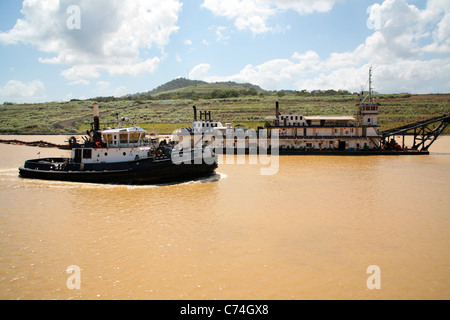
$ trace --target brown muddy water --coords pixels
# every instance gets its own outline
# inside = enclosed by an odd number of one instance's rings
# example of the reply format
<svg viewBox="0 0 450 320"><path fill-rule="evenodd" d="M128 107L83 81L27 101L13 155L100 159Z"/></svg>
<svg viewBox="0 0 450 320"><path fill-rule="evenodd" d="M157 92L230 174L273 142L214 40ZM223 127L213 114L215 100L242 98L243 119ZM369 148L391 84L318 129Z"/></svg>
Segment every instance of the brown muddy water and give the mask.
<svg viewBox="0 0 450 320"><path fill-rule="evenodd" d="M280 157L278 174L261 176L262 164L251 164L245 159L244 164L220 164L215 177L198 181L166 186L119 186L26 180L18 177L18 167L41 151L41 157L68 155L66 151L0 144L0 299L7 299L244 299L450 299L450 136L444 136L431 147L429 156L324 157L318 156L302 156ZM381 272L377 280L381 289L368 289L368 266L377 265ZM68 279L73 275L65 271L71 266L78 266L79 289L68 286ZM7 137L13 139L43 140L62 143L67 137L42 136L38 137Z"/></svg>

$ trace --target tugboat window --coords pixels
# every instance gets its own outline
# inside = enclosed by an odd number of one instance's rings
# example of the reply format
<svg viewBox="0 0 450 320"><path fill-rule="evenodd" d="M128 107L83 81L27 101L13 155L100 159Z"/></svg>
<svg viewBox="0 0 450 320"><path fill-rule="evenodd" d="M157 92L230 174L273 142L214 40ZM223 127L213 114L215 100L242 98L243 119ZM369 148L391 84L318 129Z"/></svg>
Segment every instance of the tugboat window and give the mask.
<svg viewBox="0 0 450 320"><path fill-rule="evenodd" d="M91 159L92 157L92 149L83 149L83 159Z"/></svg>
<svg viewBox="0 0 450 320"><path fill-rule="evenodd" d="M132 144L138 143L139 139L139 133L132 133L134 134L130 134L129 144L130 143L134 143Z"/></svg>
<svg viewBox="0 0 450 320"><path fill-rule="evenodd" d="M120 144L128 144L128 134L120 134Z"/></svg>
<svg viewBox="0 0 450 320"><path fill-rule="evenodd" d="M111 135L105 135L106 139L105 140L106 143L111 144L113 143L113 135L109 134Z"/></svg>

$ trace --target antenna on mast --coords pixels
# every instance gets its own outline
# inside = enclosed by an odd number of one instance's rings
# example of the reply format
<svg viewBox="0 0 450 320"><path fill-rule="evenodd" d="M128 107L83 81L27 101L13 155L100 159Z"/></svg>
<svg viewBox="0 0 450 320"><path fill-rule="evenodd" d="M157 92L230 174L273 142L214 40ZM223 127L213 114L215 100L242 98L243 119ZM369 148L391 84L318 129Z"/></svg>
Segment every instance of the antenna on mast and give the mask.
<svg viewBox="0 0 450 320"><path fill-rule="evenodd" d="M370 66L369 71L369 78L365 86L361 86L360 103L364 103L367 99L368 97L368 102L369 104L374 103L373 95L372 80L372 66ZM365 95L364 90L368 83L369 87L367 95Z"/></svg>
<svg viewBox="0 0 450 320"><path fill-rule="evenodd" d="M373 101L373 96L372 79L372 66L370 66L369 73L369 103L372 103Z"/></svg>

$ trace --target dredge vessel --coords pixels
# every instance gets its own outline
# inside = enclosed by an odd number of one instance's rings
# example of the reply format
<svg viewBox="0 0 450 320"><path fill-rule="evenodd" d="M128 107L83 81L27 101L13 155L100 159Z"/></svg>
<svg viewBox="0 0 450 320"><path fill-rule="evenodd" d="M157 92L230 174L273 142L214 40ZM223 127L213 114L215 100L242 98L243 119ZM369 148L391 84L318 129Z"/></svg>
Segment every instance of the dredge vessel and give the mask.
<svg viewBox="0 0 450 320"><path fill-rule="evenodd" d="M265 126L255 130L237 126L233 128L228 122L225 127L220 122L212 121L210 112L200 112L200 120L197 116L197 110L194 105L194 119L190 134L195 135L203 134L205 140L213 144L217 153L223 153L232 151L236 153L257 153L263 147L267 148L267 152L274 154L274 148L279 155L423 155L429 154L429 148L443 132L450 123L450 115L445 115L404 126L380 132L378 117L381 105L374 98L372 86L372 69L369 73L369 92L361 91L356 105L358 109L355 116L306 116L299 113L282 113L278 102L276 102L275 116L266 117ZM413 144L409 147L405 146L405 136L413 136ZM263 139L267 138L267 143L260 144L262 137L263 132Z"/></svg>

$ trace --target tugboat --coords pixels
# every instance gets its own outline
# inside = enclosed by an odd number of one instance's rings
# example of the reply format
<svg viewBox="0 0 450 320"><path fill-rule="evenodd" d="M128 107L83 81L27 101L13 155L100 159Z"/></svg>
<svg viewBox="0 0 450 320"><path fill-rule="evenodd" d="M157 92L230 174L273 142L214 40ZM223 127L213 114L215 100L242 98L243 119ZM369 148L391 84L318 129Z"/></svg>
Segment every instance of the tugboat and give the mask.
<svg viewBox="0 0 450 320"><path fill-rule="evenodd" d="M89 137L84 139L84 143L78 143L75 137L69 138L69 144L72 151L70 158L48 158L29 160L25 162L24 166L19 168L20 177L25 178L76 182L139 185L176 183L210 176L214 174L217 167L217 157L212 153L199 152L192 147L190 157L186 154L181 158L172 156L172 151L178 149L175 145L164 140L160 142L156 139L150 139L146 137L146 130L136 126L128 127L119 126L113 129L100 130L99 108L98 103L94 103L94 121L93 128L89 133Z"/></svg>

